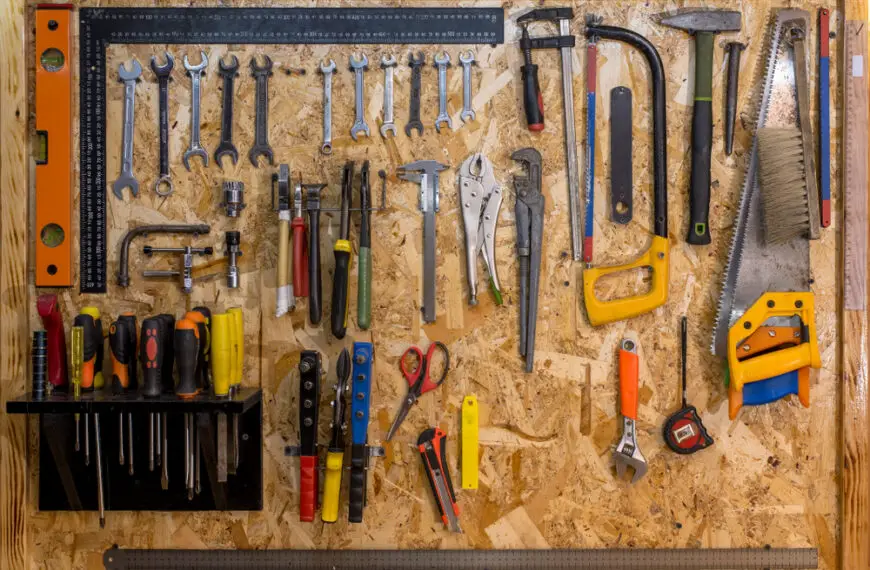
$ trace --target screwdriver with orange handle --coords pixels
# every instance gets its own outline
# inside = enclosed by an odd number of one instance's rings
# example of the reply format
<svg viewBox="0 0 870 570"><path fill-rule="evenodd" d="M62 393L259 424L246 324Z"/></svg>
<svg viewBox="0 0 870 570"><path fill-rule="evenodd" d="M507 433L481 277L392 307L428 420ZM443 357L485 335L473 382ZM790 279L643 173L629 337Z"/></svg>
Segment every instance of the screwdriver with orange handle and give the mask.
<svg viewBox="0 0 870 570"><path fill-rule="evenodd" d="M102 371L104 351L104 342L102 325L99 310L94 307L85 307L80 314L75 317L73 325L83 327L83 345L82 390L88 392L102 388L104 383Z"/></svg>
<svg viewBox="0 0 870 570"><path fill-rule="evenodd" d="M137 328L136 317L131 313L126 313L119 316L117 320L110 325L109 332L109 344L112 363L112 375L111 384L113 393L120 394L136 389L138 364L136 358L136 344ZM128 452L127 456L130 476L134 475L132 414L127 413L126 417L128 444ZM125 462L124 449L124 433L125 415L122 411L119 415L119 462L122 466Z"/></svg>
<svg viewBox="0 0 870 570"><path fill-rule="evenodd" d="M199 330L196 322L186 318L182 318L175 324L174 339L174 346L175 366L178 378L178 383L175 389L177 396L183 400L190 400L198 394L196 374L199 355ZM193 499L195 487L195 438L194 413L186 412L184 416L185 456L185 482L189 501Z"/></svg>

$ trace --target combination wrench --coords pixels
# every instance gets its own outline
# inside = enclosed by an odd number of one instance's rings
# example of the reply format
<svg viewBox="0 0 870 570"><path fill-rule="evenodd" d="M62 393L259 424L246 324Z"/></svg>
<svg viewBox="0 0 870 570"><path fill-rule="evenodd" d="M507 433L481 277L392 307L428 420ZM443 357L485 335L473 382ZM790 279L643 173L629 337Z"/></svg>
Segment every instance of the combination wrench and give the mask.
<svg viewBox="0 0 870 570"><path fill-rule="evenodd" d="M142 69L137 60L133 59L131 72L127 70L122 62L119 66L119 81L124 83L124 114L121 171L119 177L113 184L113 192L118 199L123 199L122 190L129 187L133 196L137 196L139 184L133 173L134 112L135 96L135 87L138 79L141 75Z"/></svg>
<svg viewBox="0 0 870 570"><path fill-rule="evenodd" d="M434 65L438 68L439 113L435 121L436 132L440 133L442 123L446 123L448 128L452 130L452 121L447 110L447 69L450 65L450 55L446 52L442 52L434 56Z"/></svg>
<svg viewBox="0 0 870 570"><path fill-rule="evenodd" d="M159 137L160 141L159 154L159 161L160 173L154 187L156 194L162 197L171 195L174 189L170 175L169 162L169 144L168 133L169 129L168 112L168 83L171 78L171 72L174 66L174 60L169 53L165 52L166 65L158 65L156 56L151 56L150 65L158 80L159 96Z"/></svg>
<svg viewBox="0 0 870 570"><path fill-rule="evenodd" d="M208 67L208 59L205 52L201 50L201 63L192 67L186 54L183 60L184 66L191 78L191 135L190 146L183 156L183 162L187 170L191 170L189 160L191 156L200 156L207 168L209 155L200 143L200 111L201 89L201 78L203 71Z"/></svg>
<svg viewBox="0 0 870 570"><path fill-rule="evenodd" d="M420 50L415 58L413 53L409 54L408 64L411 68L411 83L410 100L409 119L405 127L406 136L410 137L412 130L416 130L418 135L422 135L424 131L424 127L420 117L421 81L422 71L422 67L425 63L426 57L424 53Z"/></svg>
<svg viewBox="0 0 870 570"><path fill-rule="evenodd" d="M367 69L368 65L368 60L366 55L362 53L362 59L358 61L353 53L349 58L350 68L355 74L355 110L356 116L355 121L350 131L351 137L355 142L358 138L358 134L362 133L370 137L370 132L364 116L364 73Z"/></svg>
<svg viewBox="0 0 870 570"><path fill-rule="evenodd" d="M327 64L321 62L319 70L323 77L323 142L321 148L321 153L325 155L331 154L332 150L332 79L333 73L336 68L334 61L330 59Z"/></svg>
<svg viewBox="0 0 870 570"><path fill-rule="evenodd" d="M392 132L393 136L396 137L397 131L394 121L394 72L397 62L394 56L391 53L389 56L383 55L381 61L381 66L384 70L384 105L383 110L384 118L380 130L382 137L387 138L387 133Z"/></svg>
<svg viewBox="0 0 870 570"><path fill-rule="evenodd" d="M269 105L268 80L272 73L273 62L268 55L263 55L265 63L261 68L258 64L256 56L251 59L250 66L252 74L256 81L256 106L255 129L255 142L249 152L249 159L255 167L259 168L258 157L265 156L268 160L270 165L274 164L273 151L268 140L268 111Z"/></svg>
<svg viewBox="0 0 870 570"><path fill-rule="evenodd" d="M463 69L463 108L459 118L464 122L474 121L476 116L472 104L472 67L475 63L475 53L471 50L464 52L460 52L459 59Z"/></svg>
<svg viewBox="0 0 870 570"><path fill-rule="evenodd" d="M221 139L214 153L214 160L222 170L222 159L225 155L230 157L234 166L238 163L238 151L232 140L233 136L233 114L234 80L238 73L239 63L236 56L232 55L230 64L225 66L223 58L219 59L219 74L223 79L222 111L221 120Z"/></svg>

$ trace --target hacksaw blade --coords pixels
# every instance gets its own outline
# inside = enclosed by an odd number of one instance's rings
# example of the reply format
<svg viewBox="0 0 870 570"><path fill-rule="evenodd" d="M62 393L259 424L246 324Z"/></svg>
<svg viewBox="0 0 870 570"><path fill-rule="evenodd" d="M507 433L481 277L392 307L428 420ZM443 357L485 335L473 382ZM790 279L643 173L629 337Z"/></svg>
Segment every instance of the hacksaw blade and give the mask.
<svg viewBox="0 0 870 570"><path fill-rule="evenodd" d="M788 292L809 290L810 281L809 244L805 237L797 237L783 244L771 245L765 244L762 220L762 202L758 182L758 156L757 137L753 135L753 142L744 179L743 188L719 303L711 350L714 354L723 358L727 358L727 342L729 327L766 291ZM784 34L794 26L801 26L808 31L809 13L803 10L783 9L777 12L769 31L763 85L760 96L754 130L766 127L794 127L798 125L797 102L795 91L794 57L790 47L784 40Z"/></svg>

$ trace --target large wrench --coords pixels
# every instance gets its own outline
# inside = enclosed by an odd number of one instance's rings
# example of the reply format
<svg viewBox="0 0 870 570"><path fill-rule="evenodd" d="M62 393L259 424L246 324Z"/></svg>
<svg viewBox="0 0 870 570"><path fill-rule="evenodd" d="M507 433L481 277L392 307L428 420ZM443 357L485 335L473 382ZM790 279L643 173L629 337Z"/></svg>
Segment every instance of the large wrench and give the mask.
<svg viewBox="0 0 870 570"><path fill-rule="evenodd" d="M138 196L138 182L133 173L134 114L135 92L136 83L142 72L141 67L137 60L132 59L132 70L128 72L123 63L119 65L119 81L124 82L124 115L121 171L119 177L113 184L113 192L118 199L123 199L122 190L129 187L133 196Z"/></svg>
<svg viewBox="0 0 870 570"><path fill-rule="evenodd" d="M234 80L238 73L239 63L236 55L231 55L231 62L228 66L224 64L223 58L219 59L219 74L223 79L223 94L221 122L221 139L214 153L214 160L222 170L222 159L225 154L231 158L233 165L237 165L238 151L232 140L233 136L233 114Z"/></svg>
<svg viewBox="0 0 870 570"><path fill-rule="evenodd" d="M393 136L396 137L397 131L394 121L394 69L397 64L395 57L391 54L389 56L383 55L381 61L381 66L384 70L385 75L384 80L384 105L383 109L384 117L383 123L380 128L381 137L387 138L387 133L392 132Z"/></svg>
<svg viewBox="0 0 870 570"><path fill-rule="evenodd" d="M424 53L420 51L415 59L414 53L409 54L408 64L411 68L411 84L410 99L409 120L405 127L406 136L411 137L411 130L416 130L418 135L422 135L424 131L424 127L420 117L421 80L422 70L426 57Z"/></svg>
<svg viewBox="0 0 870 570"><path fill-rule="evenodd" d="M322 61L320 67L320 71L323 76L323 142L321 148L321 152L326 155L331 154L332 150L332 76L336 66L334 62L331 58L326 65Z"/></svg>
<svg viewBox="0 0 870 570"><path fill-rule="evenodd" d="M159 158L160 173L154 187L156 193L163 197L171 195L173 191L173 184L170 176L169 161L169 147L168 132L169 128L168 117L168 83L171 77L171 72L174 66L174 60L169 53L165 52L166 65L158 65L156 56L152 56L150 62L151 69L158 78L159 94L159 135L160 139Z"/></svg>
<svg viewBox="0 0 870 570"><path fill-rule="evenodd" d="M450 56L446 51L434 56L434 65L438 68L439 113L435 121L435 125L436 131L440 133L441 123L446 123L448 128L452 129L452 121L447 110L447 69L450 65Z"/></svg>
<svg viewBox="0 0 870 570"><path fill-rule="evenodd" d="M189 160L191 156L200 156L203 160L205 166L207 167L209 158L208 154L201 144L200 139L200 111L201 89L201 78L203 71L208 67L208 59L205 52L201 50L201 63L195 66L191 65L186 54L183 60L184 66L191 78L191 135L190 146L183 156L183 162L187 170L191 170Z"/></svg>
<svg viewBox="0 0 870 570"><path fill-rule="evenodd" d="M268 109L269 105L268 88L268 80L272 73L272 60L264 53L265 66L259 67L256 56L251 59L250 65L253 76L256 80L256 107L255 130L255 142L249 152L249 158L253 165L258 168L258 156L265 156L268 160L270 165L274 164L273 151L268 141Z"/></svg>
<svg viewBox="0 0 870 570"><path fill-rule="evenodd" d="M368 66L368 60L366 55L362 53L362 60L357 60L353 53L349 56L350 68L355 74L355 108L356 116L355 121L350 131L352 139L356 141L359 133L364 133L367 137L371 135L364 116L364 73Z"/></svg>
<svg viewBox="0 0 870 570"><path fill-rule="evenodd" d="M463 122L474 121L476 116L472 106L472 72L471 68L475 61L475 53L471 50L464 52L460 52L459 60L463 68L463 108L460 117Z"/></svg>

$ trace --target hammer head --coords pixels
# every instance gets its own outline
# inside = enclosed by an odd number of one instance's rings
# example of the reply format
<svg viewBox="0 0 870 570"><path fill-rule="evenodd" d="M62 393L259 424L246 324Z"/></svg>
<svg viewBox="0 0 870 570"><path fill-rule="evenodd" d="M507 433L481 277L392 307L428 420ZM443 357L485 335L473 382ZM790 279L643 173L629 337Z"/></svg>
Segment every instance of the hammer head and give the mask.
<svg viewBox="0 0 870 570"><path fill-rule="evenodd" d="M741 13L737 11L713 10L689 10L660 18L660 24L674 28L684 30L690 33L700 32L715 33L729 31L741 31Z"/></svg>

